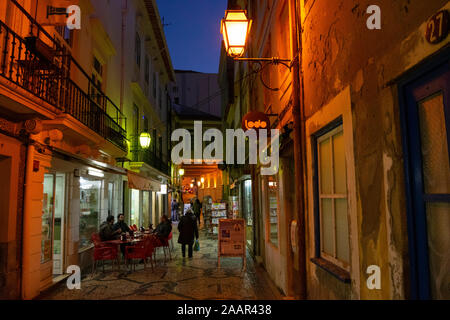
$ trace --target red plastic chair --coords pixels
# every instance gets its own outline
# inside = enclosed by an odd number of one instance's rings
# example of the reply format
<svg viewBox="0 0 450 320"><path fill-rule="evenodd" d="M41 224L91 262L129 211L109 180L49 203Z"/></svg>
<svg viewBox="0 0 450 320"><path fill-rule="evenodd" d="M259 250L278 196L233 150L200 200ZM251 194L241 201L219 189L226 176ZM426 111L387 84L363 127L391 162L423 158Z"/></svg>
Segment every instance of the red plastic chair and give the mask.
<svg viewBox="0 0 450 320"><path fill-rule="evenodd" d="M171 251L169 245L169 240L173 238L173 236L172 231L167 238L161 237L157 237L155 243L155 248L158 248L162 247L164 255L164 262L168 261L167 260L167 255L166 251L168 251L170 261L171 259ZM155 251L155 256L156 254L156 249Z"/></svg>
<svg viewBox="0 0 450 320"><path fill-rule="evenodd" d="M92 273L94 274L96 270L97 264L98 261L102 261L102 267L104 273L104 261L112 261L112 267L114 270L114 261L117 261L118 267L120 271L120 264L119 259L118 250L117 246L101 242L100 237L98 233L94 233L91 235L91 239L94 244L93 259L93 264Z"/></svg>
<svg viewBox="0 0 450 320"><path fill-rule="evenodd" d="M133 246L127 246L125 249L125 257L126 261L132 260L139 259L144 261L144 270L146 267L146 261L149 253L153 251L153 246L150 239L144 239L146 240L140 242L137 244ZM136 269L136 265L134 262L134 270ZM153 268L153 262L152 265L152 270Z"/></svg>
<svg viewBox="0 0 450 320"><path fill-rule="evenodd" d="M146 255L146 259L150 258L150 262L153 270L153 254L155 250L155 248L153 240L151 237L146 237L144 241L145 241Z"/></svg>
<svg viewBox="0 0 450 320"><path fill-rule="evenodd" d="M173 238L173 234L172 232L169 234L168 241L170 241L171 248L169 246L169 254L171 249L173 251L174 249Z"/></svg>
<svg viewBox="0 0 450 320"><path fill-rule="evenodd" d="M102 245L102 243L99 233L93 233L91 236L91 240L93 243L95 247L101 247Z"/></svg>

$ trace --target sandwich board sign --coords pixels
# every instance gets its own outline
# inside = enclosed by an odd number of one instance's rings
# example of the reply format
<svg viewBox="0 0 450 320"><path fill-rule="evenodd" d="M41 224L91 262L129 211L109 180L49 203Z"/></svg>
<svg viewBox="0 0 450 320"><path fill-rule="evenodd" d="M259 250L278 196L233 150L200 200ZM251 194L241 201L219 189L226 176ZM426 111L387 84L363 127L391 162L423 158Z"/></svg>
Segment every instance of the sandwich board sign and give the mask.
<svg viewBox="0 0 450 320"><path fill-rule="evenodd" d="M241 257L243 260L243 269L247 268L246 267L246 246L245 223L245 219L219 219L219 232L218 239L219 243L218 258L218 266L220 269L220 261L222 257Z"/></svg>

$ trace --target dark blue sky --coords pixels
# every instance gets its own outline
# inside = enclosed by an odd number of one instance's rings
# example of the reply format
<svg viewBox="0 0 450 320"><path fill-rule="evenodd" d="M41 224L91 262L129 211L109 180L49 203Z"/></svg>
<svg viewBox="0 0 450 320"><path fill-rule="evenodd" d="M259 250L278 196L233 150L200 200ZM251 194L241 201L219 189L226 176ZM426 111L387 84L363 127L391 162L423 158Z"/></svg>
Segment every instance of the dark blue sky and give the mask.
<svg viewBox="0 0 450 320"><path fill-rule="evenodd" d="M210 73L218 73L220 50L222 38L220 32L220 21L223 17L227 6L227 0L157 0L160 16L165 18L165 23L170 25L165 27L165 32L174 68L176 69L191 70Z"/></svg>

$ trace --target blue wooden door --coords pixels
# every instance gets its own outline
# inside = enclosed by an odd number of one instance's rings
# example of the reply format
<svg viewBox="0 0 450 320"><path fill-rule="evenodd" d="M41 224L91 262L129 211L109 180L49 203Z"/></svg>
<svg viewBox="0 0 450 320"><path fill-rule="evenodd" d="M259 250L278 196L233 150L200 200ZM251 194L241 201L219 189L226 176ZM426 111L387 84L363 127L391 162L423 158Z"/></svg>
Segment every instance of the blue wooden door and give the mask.
<svg viewBox="0 0 450 320"><path fill-rule="evenodd" d="M426 73L421 74L419 78L405 85L402 91L404 102L403 106L404 118L403 128L405 151L406 182L408 197L408 230L411 277L411 298L416 299L450 299L450 154L450 65L448 55L441 64L435 66Z"/></svg>

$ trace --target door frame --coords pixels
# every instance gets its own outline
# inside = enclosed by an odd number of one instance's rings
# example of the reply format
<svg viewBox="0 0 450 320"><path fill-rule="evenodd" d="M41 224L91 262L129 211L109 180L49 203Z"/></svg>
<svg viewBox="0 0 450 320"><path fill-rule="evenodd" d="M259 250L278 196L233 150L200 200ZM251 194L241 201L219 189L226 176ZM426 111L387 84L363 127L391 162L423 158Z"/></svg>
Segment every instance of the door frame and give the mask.
<svg viewBox="0 0 450 320"><path fill-rule="evenodd" d="M408 240L409 257L410 295L410 299L431 299L429 275L430 274L429 265L427 241L427 233L425 209L423 196L417 197L416 194L423 194L423 190L418 190L423 186L422 177L422 158L421 154L412 152L413 149L420 148L420 135L418 118L412 118L417 115L408 111L408 106L415 101L413 91L432 81L446 72L445 67L450 68L450 46L446 46L435 55L425 61L403 76L398 83L398 89L402 142L403 148L406 199ZM415 130L416 136L411 138L409 134L411 130ZM419 183L415 183L413 179L416 175L419 179ZM420 165L420 172L417 171ZM413 148L411 144L415 144Z"/></svg>

